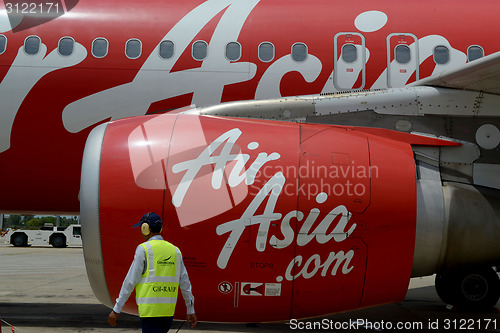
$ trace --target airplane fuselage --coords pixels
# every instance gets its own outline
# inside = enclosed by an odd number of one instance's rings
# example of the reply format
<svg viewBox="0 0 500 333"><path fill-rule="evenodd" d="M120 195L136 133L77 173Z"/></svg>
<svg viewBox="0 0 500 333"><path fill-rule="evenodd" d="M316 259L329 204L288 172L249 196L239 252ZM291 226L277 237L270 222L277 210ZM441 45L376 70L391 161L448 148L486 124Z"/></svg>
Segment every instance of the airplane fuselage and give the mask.
<svg viewBox="0 0 500 333"><path fill-rule="evenodd" d="M207 106L229 101L403 86L414 81L463 64L478 57L498 51L494 27L497 23L493 1L459 4L455 1L398 3L394 1L345 3L333 1L244 1L211 0L174 2L157 1L116 3L82 0L73 8L57 18L38 24L37 15L24 13L21 8L8 8L10 21L4 16L2 37L5 46L0 58L0 171L2 188L0 212L46 212L79 213L78 193L82 153L85 140L93 127L108 120L166 111L188 105ZM459 22L478 22L473 25Z"/></svg>

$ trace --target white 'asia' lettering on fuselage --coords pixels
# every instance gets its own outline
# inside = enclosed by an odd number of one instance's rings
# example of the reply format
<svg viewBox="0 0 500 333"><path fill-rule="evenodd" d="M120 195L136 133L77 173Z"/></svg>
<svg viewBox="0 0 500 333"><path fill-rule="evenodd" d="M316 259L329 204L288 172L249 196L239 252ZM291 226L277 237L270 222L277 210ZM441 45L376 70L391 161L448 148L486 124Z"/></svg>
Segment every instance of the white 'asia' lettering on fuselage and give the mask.
<svg viewBox="0 0 500 333"><path fill-rule="evenodd" d="M35 55L29 55L24 52L24 47L19 48L17 55L3 80L0 85L0 99L2 103L0 114L0 153L10 148L10 143L12 127L20 107L26 97L31 90L39 81L44 76L58 69L72 67L82 62L87 57L87 52L83 45L75 43L73 52L71 56L63 56L55 49L48 53L47 46L41 43L39 52Z"/></svg>
<svg viewBox="0 0 500 333"><path fill-rule="evenodd" d="M324 244L330 241L341 242L348 238L355 230L357 224L352 224L349 230L345 230L352 215L345 206L340 205L331 210L315 228L311 230L321 212L318 208L312 208L302 225L300 230L296 236L290 222L292 217L301 222L306 214L300 211L291 211L284 216L280 213L275 211L278 200L282 192L286 179L282 172L277 172L267 181L255 196L240 218L220 224L216 230L218 235L229 233L227 240L220 253L217 262L218 267L222 269L226 268L232 254L247 226L260 226L256 238L256 249L260 252L265 251L267 242L276 249L283 249L291 245L295 242L297 246L305 246L315 239L318 244ZM245 166L251 157L247 154L230 154L242 132L239 128L234 128L224 133L211 143L194 159L174 164L172 168L173 173L185 172L181 181L174 192L172 202L177 207L187 203L183 201L191 185L200 172L201 168L208 165L213 165L211 188L222 191L227 190L222 184L223 174L229 174L228 187L235 187L244 181L248 185L253 184L257 174L264 164L282 157L278 152L269 153L260 152L254 162L244 171ZM343 262L342 273L347 275L354 267L349 265L354 255L354 250L347 252L332 252L322 265L320 255L315 254L303 264L302 256L296 256L289 264L285 274L286 280L292 280L301 276L307 279L313 276L322 268L321 275L325 276L330 267L334 263L331 274L335 275L339 267ZM268 240L269 229L271 222L281 220L282 240L274 235ZM316 198L317 203L323 203L327 198L326 193L320 193ZM238 161L229 172L225 169L231 161ZM253 142L248 146L256 150L259 143ZM264 204L267 197L264 210L260 215L256 213ZM292 273L294 266L299 268L298 273L294 277ZM331 228L332 222L339 220L331 232L327 233ZM213 154L217 151L218 155Z"/></svg>
<svg viewBox="0 0 500 333"><path fill-rule="evenodd" d="M221 102L224 89L227 85L253 80L257 72L257 65L252 62L231 62L226 59L224 54L227 43L236 41L251 12L260 1L208 0L191 11L184 17L160 40L143 65L132 82L101 91L68 104L63 111L62 118L65 127L69 132L76 133L107 119L118 119L130 116L144 115L152 103L193 92L192 103L201 106L215 105ZM26 56L21 48L9 71L0 85L0 94L5 91L4 102L0 114L0 153L10 148L11 133L14 120L21 105L32 88L49 72L63 68L75 66L83 61L87 56L87 49L76 42L74 55L68 57L58 56L55 63L51 59L56 58L57 52L53 51L45 58L44 44L41 44L42 52L35 56ZM280 84L286 73L299 72L305 81L310 83L316 81L323 69L323 62L310 52L303 62L294 61L289 53L275 60L262 75L255 90L254 99L281 97ZM223 13L211 38L207 57L199 67L175 72L171 72L185 50L189 48L197 35L209 22L223 11ZM432 75L467 62L466 54L453 48L445 37L437 35L429 35L408 46L418 49L418 66L431 56L436 45L446 46L450 51L450 61L443 65L436 65ZM370 88L374 89L387 88L391 73L397 73L399 79L391 78L391 82L397 81L404 85L415 71L409 69L403 76L399 71L385 69ZM163 59L159 57L160 42L164 40L174 40L177 51L171 59ZM333 84L333 72L324 84L321 92L332 92L337 91ZM392 60L388 68L397 67L396 60ZM354 83L342 82L343 86L352 87ZM370 54L369 50L365 48L367 62ZM334 62L326 58L325 62Z"/></svg>
<svg viewBox="0 0 500 333"><path fill-rule="evenodd" d="M224 88L228 85L251 81L257 73L257 63L240 61L232 62L225 58L225 45L238 40L241 31L250 14L258 4L259 0L248 1L222 0L208 0L187 14L160 40L141 68L132 82L111 88L86 97L67 105L63 112L63 124L69 132L75 133L106 119L118 119L131 116L144 115L152 103L178 96L193 93L191 103L199 107L220 104ZM298 72L306 82L310 83L317 80L323 69L323 62L311 52L304 61L299 62L292 59L291 54L285 55L273 61L260 78L254 94L254 99L274 98L281 97L280 85L283 78L287 73ZM223 11L222 16L210 40L209 50L200 67L173 72L171 71L199 33L213 18ZM436 45L449 46L449 42L441 36L434 35L423 38L418 45L421 65L431 54ZM451 55L449 64L437 66L434 73L466 62L465 54L450 47ZM160 42L164 40L175 41L176 52L171 59L163 59L159 57ZM371 88L388 88L388 72L384 70ZM338 91L333 84L333 72L317 93ZM411 76L413 71L408 71L400 82L406 82ZM350 80L342 85L353 87L355 81ZM365 47L366 61L370 58L370 51ZM391 66L397 65L393 59ZM327 59L328 62L333 63L333 59Z"/></svg>

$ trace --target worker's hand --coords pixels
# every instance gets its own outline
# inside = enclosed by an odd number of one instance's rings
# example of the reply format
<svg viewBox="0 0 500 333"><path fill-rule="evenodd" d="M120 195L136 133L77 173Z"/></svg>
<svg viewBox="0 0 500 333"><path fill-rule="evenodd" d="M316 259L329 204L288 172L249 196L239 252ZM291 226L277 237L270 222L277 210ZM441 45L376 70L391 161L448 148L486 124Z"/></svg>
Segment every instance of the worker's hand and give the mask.
<svg viewBox="0 0 500 333"><path fill-rule="evenodd" d="M113 311L109 314L108 319L108 323L113 327L117 325L117 323L116 322L120 314Z"/></svg>
<svg viewBox="0 0 500 333"><path fill-rule="evenodd" d="M188 327L193 328L195 328L197 324L197 318L196 314L187 314L187 319L186 319Z"/></svg>

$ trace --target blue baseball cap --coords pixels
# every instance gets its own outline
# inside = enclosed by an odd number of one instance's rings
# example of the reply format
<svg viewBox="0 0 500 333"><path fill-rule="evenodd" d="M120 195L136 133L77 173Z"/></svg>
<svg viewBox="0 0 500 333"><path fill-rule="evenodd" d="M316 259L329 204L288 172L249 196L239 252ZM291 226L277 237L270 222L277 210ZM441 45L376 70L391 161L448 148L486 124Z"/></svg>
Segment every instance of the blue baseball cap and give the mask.
<svg viewBox="0 0 500 333"><path fill-rule="evenodd" d="M142 216L141 221L133 225L134 228L137 227L141 226L143 223L147 223L149 225L151 232L156 233L160 232L162 228L162 221L160 216L153 212L151 212Z"/></svg>

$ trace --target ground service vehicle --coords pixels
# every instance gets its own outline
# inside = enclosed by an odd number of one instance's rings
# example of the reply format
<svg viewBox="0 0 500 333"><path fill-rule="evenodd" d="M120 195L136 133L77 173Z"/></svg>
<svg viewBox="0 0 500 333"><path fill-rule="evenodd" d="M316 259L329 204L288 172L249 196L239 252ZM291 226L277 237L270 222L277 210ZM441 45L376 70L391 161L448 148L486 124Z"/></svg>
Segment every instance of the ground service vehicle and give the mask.
<svg viewBox="0 0 500 333"><path fill-rule="evenodd" d="M69 246L82 246L81 233L81 225L71 225L67 227L44 227L39 230L27 230L19 229L10 231L4 236L6 239L6 244L11 244L17 247L35 245L51 245L57 248L61 248Z"/></svg>

